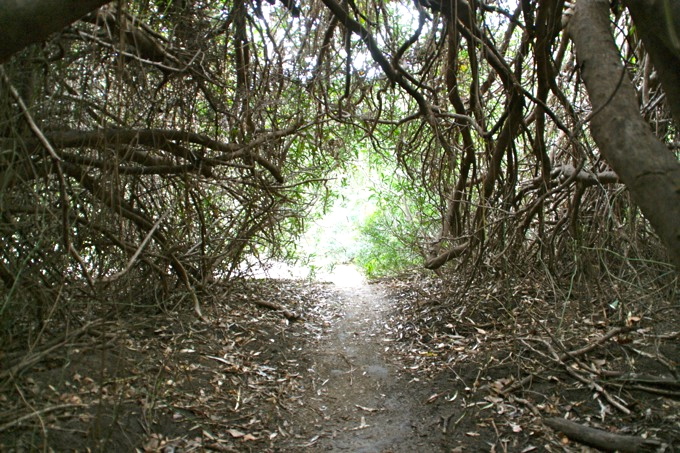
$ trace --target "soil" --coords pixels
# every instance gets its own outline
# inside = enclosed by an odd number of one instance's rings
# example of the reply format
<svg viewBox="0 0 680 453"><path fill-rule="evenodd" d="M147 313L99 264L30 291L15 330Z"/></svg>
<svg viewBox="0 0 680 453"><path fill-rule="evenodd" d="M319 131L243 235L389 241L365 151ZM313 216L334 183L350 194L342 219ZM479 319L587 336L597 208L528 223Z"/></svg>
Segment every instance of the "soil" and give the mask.
<svg viewBox="0 0 680 453"><path fill-rule="evenodd" d="M0 359L0 451L161 451L296 452L300 451L397 452L535 451L564 452L596 451L545 425L549 417L567 418L599 430L653 440L652 452L680 449L680 399L677 280L635 293L599 292L596 298L584 288L570 287L569 297L557 300L555 287L531 280L487 280L475 286L419 275L368 283L347 272L332 283L267 279L232 282L201 295L208 323L179 308L120 310L115 316L89 313L48 324L31 348L6 346ZM281 311L264 308L258 301L270 306L281 306L301 316L299 321Z"/></svg>
<svg viewBox="0 0 680 453"><path fill-rule="evenodd" d="M377 285L357 284L344 284L340 284L331 300L325 301L323 327L321 333L307 345L307 379L299 410L292 423L296 440L281 447L283 451L319 451L384 452L446 451L447 440L440 429L440 419L451 415L453 408L446 411L428 406L426 401L433 391L428 382L419 380L403 370L403 365L395 353L394 339L386 323L394 309L384 290ZM350 282L362 281L353 277Z"/></svg>

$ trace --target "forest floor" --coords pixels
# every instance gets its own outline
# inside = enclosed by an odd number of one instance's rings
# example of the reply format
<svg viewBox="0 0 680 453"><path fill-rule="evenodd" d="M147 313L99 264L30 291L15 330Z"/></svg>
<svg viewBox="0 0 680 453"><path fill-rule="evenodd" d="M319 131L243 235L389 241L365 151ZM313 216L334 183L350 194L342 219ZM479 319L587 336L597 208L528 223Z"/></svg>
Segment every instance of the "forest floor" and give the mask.
<svg viewBox="0 0 680 453"><path fill-rule="evenodd" d="M608 433L622 436L630 451L680 451L680 341L677 284L624 292L614 286L580 291L576 281L566 292L536 280L491 279L474 285L419 276L366 283L349 275L332 283L263 279L216 285L203 299L207 323L186 310L126 310L89 320L76 316L48 326L30 349L5 348L0 358L0 451L291 452L341 451L356 452L591 452L556 422L567 419L595 429L595 441ZM287 313L262 307L273 304L287 308Z"/></svg>

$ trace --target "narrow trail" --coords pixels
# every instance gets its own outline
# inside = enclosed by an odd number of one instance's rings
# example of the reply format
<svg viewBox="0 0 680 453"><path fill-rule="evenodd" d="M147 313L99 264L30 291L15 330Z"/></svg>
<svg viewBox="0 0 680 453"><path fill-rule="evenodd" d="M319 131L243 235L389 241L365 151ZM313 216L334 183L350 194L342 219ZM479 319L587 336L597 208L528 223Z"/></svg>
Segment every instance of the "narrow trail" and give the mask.
<svg viewBox="0 0 680 453"><path fill-rule="evenodd" d="M51 326L50 339L32 351L0 357L4 369L21 370L0 388L0 451L91 451L307 453L327 451L385 453L540 452L584 452L579 439L566 440L549 422L564 419L603 433L627 435L626 442L644 442L657 451L679 451L677 368L680 358L675 312L678 306L676 294L650 301L655 310L650 310L642 293L637 304L627 303L628 314L593 312L592 300L584 298L559 304L546 303L546 284L531 292L533 281L502 285L497 293L486 284L466 289L465 299L449 300L449 290L419 276L368 284L340 267L331 278L335 284L298 279L252 279L218 287L206 307L213 322L198 321L188 306L181 313L135 309L105 321L82 309L83 327L64 337L61 323ZM291 322L282 311L270 309L273 302L303 315L304 320ZM640 328L623 324L631 313L646 313ZM561 358L554 352L557 347L570 353ZM552 332L562 333L558 343Z"/></svg>
<svg viewBox="0 0 680 453"><path fill-rule="evenodd" d="M401 372L401 365L394 360L392 343L385 326L391 311L390 302L378 285L370 285L344 268L344 277L336 278L336 298L322 302L328 315L321 330L304 354L308 363L309 387L300 402L300 418L297 422L302 431L296 434L299 442L284 451L319 451L384 452L443 451L435 445L438 434L436 415L423 416L427 389Z"/></svg>
<svg viewBox="0 0 680 453"><path fill-rule="evenodd" d="M313 453L325 451L383 453L540 452L582 452L582 445L559 434L548 423L551 418L567 419L606 433L624 434L640 442L652 441L656 451L679 451L677 379L678 348L677 321L667 313L677 309L677 297L656 301L659 314L643 329L622 331L622 322L594 316L591 301L571 304L565 320L562 304L547 304L545 295L525 293L526 283L503 289L511 294L505 301L518 300L517 311L489 302L489 285L471 289L467 299L454 302L443 297L441 289L420 277L368 284L340 267L333 276L334 284L291 279L261 279L239 282L215 295L210 307L211 325L198 321L188 307L180 313L130 311L114 321L87 323L87 334L72 335L58 351L48 342L16 364L29 363L0 390L0 400L8 408L0 413L0 451L89 451ZM577 360L615 372L624 379L594 378L562 359L548 360L556 330L565 336L559 347L580 354ZM269 310L272 301L305 316L303 321L290 322L280 310ZM602 398L604 386L617 389L618 405L629 411L627 415ZM506 396L498 392L518 382L522 385ZM636 308L632 313L643 313L643 297ZM592 379L593 386L583 385L584 379ZM638 389L638 381L650 387Z"/></svg>

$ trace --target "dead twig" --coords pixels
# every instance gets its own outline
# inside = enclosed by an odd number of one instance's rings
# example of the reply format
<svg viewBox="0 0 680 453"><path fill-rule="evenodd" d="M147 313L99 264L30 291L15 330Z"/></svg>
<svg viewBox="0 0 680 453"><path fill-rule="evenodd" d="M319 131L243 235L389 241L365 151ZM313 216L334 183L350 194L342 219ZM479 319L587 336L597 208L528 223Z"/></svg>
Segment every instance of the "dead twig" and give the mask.
<svg viewBox="0 0 680 453"><path fill-rule="evenodd" d="M606 451L619 451L624 453L647 452L653 452L663 444L655 439L645 439L636 436L620 435L582 425L569 420L558 418L550 418L543 420L545 424L555 430L561 432L569 438L583 444L588 445Z"/></svg>
<svg viewBox="0 0 680 453"><path fill-rule="evenodd" d="M164 218L168 215L170 211L166 210L159 218L152 227L149 231L144 239L137 249L134 254L130 259L126 267L122 270L108 277L103 278L102 281L108 283L112 282L118 279L127 273L132 267L137 260L139 256L142 252L153 236L154 233L160 225Z"/></svg>
<svg viewBox="0 0 680 453"><path fill-rule="evenodd" d="M281 305L273 302L256 299L251 301L256 305L260 306L281 312L288 320L292 322L297 321L302 319L302 317L288 310Z"/></svg>
<svg viewBox="0 0 680 453"><path fill-rule="evenodd" d="M592 389L603 396L609 403L620 411L627 415L628 415L632 412L628 408L618 401L611 395L600 385L593 380L588 378L584 376L579 373L574 369L567 364L563 364L566 371L572 376Z"/></svg>
<svg viewBox="0 0 680 453"><path fill-rule="evenodd" d="M83 404L63 404L61 405L53 406L34 411L4 424L0 426L0 432L4 431L20 424L24 421L35 417L39 417L47 413L52 412L59 410L71 408L76 407L87 407Z"/></svg>
<svg viewBox="0 0 680 453"><path fill-rule="evenodd" d="M44 346L40 351L24 355L18 363L0 372L0 381L10 377L15 377L25 369L39 362L45 357L49 355L54 351L66 346L79 337L87 333L92 329L106 324L98 320L89 323L76 330L66 333L61 337Z"/></svg>
<svg viewBox="0 0 680 453"><path fill-rule="evenodd" d="M575 359L575 358L593 350L608 340L618 335L630 332L639 328L639 326L624 326L615 328L584 347L566 352L556 357L557 361L563 363L570 359ZM533 373L520 380L515 382L507 388L500 391L499 393L504 396L508 395L529 383L537 373Z"/></svg>

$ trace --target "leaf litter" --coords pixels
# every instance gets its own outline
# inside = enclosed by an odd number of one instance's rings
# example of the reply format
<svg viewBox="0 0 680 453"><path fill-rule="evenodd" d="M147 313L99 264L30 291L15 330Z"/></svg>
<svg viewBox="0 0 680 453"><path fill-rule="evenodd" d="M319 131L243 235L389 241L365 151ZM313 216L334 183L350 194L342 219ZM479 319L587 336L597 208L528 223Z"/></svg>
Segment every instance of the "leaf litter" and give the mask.
<svg viewBox="0 0 680 453"><path fill-rule="evenodd" d="M290 280L249 280L214 286L206 297L208 323L196 319L190 311L132 313L128 316L84 320L68 335L57 325L47 327L44 341L27 354L3 350L0 401L0 449L29 451L50 448L55 451L97 449L136 451L324 451L329 450L392 452L423 451L585 451L579 440L551 427L560 418L603 432L645 440L650 451L672 451L680 444L680 387L678 369L677 299L630 294L626 313L601 300L570 299L552 303L547 284L531 280L509 282L492 280L457 290L454 282L416 274L354 288Z"/></svg>

